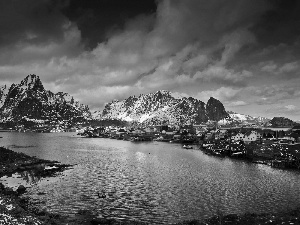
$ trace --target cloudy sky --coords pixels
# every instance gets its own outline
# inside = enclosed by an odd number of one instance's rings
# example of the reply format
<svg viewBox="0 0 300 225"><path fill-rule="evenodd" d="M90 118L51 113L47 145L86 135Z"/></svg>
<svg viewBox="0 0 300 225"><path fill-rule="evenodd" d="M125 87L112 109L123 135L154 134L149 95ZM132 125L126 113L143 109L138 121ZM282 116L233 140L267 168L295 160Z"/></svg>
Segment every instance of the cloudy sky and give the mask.
<svg viewBox="0 0 300 225"><path fill-rule="evenodd" d="M114 99L123 99L133 95L154 92L158 90L167 90L198 98L205 102L212 96L222 101L226 109L245 114L268 117L283 116L300 121L300 1L294 0L140 0L8 0L0 0L0 85L18 83L28 74L36 74L40 77L46 89L56 92L60 91L67 92L83 103L89 105L91 109L102 109L104 104Z"/></svg>

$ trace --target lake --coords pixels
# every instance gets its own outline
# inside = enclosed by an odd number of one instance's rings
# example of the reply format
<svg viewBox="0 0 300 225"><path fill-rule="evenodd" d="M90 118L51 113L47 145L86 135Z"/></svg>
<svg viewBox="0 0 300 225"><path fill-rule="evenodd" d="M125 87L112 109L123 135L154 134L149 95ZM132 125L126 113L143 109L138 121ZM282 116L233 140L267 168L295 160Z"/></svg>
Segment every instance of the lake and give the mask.
<svg viewBox="0 0 300 225"><path fill-rule="evenodd" d="M63 163L75 164L74 168L64 172L59 176L54 178L40 179L34 178L30 173L20 175L24 181L31 185L27 193L35 204L52 212L73 215L80 210L91 210L102 216L107 216L122 220L133 220L152 223L173 223L185 220L196 219L202 220L220 212L224 214L239 213L256 213L281 212L286 210L293 209L300 206L300 172L275 169L265 165L254 164L228 158L220 158L206 155L194 145L194 149L185 149L179 144L159 142L141 142L137 143L112 139L97 138L93 139L83 138L73 133L26 133L8 132L1 134L0 145L18 152L22 152L39 158L59 161ZM97 193L105 193L106 198L99 198ZM3 183L8 181L2 178Z"/></svg>

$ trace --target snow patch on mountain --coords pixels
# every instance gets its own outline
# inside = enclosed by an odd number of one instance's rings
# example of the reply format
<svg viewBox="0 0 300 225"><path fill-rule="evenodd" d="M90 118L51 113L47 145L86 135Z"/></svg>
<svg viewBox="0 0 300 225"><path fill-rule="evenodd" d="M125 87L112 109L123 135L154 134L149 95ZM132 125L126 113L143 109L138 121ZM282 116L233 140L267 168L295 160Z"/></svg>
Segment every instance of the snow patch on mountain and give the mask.
<svg viewBox="0 0 300 225"><path fill-rule="evenodd" d="M253 119L253 117L250 117L252 116L236 113L230 113L229 115L231 119L241 121L245 121L251 119Z"/></svg>

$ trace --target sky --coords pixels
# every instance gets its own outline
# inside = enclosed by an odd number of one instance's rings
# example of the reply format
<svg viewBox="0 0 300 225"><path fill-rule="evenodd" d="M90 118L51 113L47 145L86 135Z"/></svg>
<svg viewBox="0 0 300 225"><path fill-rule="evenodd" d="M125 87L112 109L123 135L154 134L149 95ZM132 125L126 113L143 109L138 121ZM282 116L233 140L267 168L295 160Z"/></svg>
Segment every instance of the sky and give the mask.
<svg viewBox="0 0 300 225"><path fill-rule="evenodd" d="M212 96L223 103L226 110L253 116L273 117L281 116L300 121L300 1L294 0L144 0L23 0L0 0L0 85L18 83L29 74L35 74L40 77L46 89L56 92L60 91L67 92L82 103L89 105L91 110L102 110L105 104L115 99L122 100L130 96L151 93L160 90L167 90L186 96L191 96L205 102Z"/></svg>

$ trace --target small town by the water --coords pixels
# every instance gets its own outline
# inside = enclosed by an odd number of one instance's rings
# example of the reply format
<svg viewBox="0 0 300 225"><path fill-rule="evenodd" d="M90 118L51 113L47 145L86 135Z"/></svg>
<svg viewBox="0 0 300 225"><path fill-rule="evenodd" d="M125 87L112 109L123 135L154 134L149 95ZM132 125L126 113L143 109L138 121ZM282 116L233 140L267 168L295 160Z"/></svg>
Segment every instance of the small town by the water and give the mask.
<svg viewBox="0 0 300 225"><path fill-rule="evenodd" d="M205 125L187 125L176 129L168 128L168 126L160 126L135 129L130 129L114 127L95 127L97 128L88 127L79 131L78 135L91 138L110 138L120 140L124 140L136 142L143 141L157 141L173 143L183 143L183 148L190 149L196 148L203 151L207 154L214 156L225 157L225 156L249 160L255 163L261 163L280 168L289 168L300 169L300 126L298 125L291 128L279 128L275 129L267 128L260 129L251 127L219 128Z"/></svg>
<svg viewBox="0 0 300 225"><path fill-rule="evenodd" d="M125 127L121 127L116 125L106 126L91 126L79 124L73 127L67 124L63 123L55 125L49 125L39 124L34 126L29 129L24 128L24 125L15 127L4 131L27 132L40 132L45 133L68 132L75 132L79 135L86 138L106 138L136 142L153 141L175 143L182 143L184 148L191 149L199 149L205 152L205 154L222 157L231 157L243 159L256 163L260 163L269 165L273 167L300 169L300 125L280 127L275 127L270 124L258 124L254 122L242 122L234 126L218 125L218 122L209 122L197 125L195 124L177 126L161 125L143 127L139 126ZM284 120L285 118L278 118Z"/></svg>

